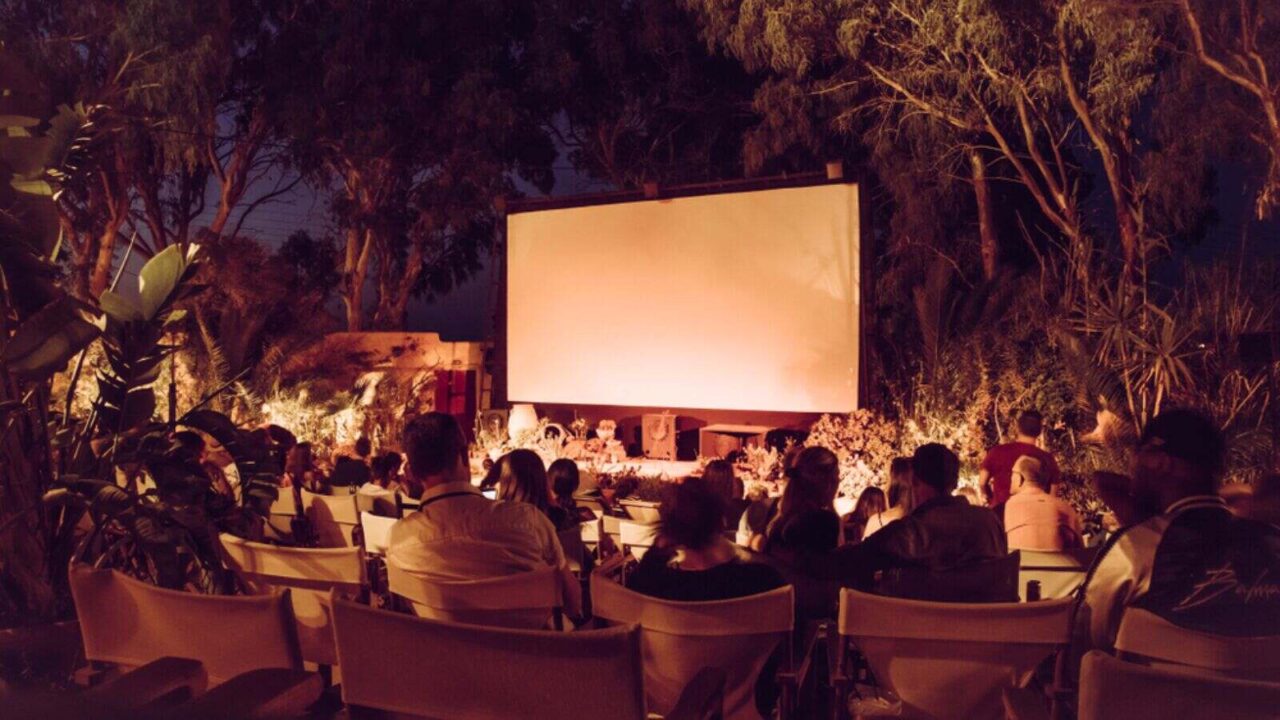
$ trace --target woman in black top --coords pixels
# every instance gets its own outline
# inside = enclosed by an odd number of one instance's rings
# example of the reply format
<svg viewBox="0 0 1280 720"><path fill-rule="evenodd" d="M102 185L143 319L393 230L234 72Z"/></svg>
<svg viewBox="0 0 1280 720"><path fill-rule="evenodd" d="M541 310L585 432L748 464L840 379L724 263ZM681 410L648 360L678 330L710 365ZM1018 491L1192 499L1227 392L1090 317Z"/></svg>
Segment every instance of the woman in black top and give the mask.
<svg viewBox="0 0 1280 720"><path fill-rule="evenodd" d="M787 471L788 483L778 504L776 516L770 521L763 544L763 551L796 589L797 616L802 620L834 617L838 594L834 584L819 577L813 570L839 543L841 524L833 504L839 481L838 459L829 449L810 446L799 453Z"/></svg>
<svg viewBox="0 0 1280 720"><path fill-rule="evenodd" d="M554 497L554 504L565 511L576 522L587 522L595 519L595 514L588 508L578 506L574 496L580 485L580 475L578 466L572 459L561 458L554 461L546 470Z"/></svg>
<svg viewBox="0 0 1280 720"><path fill-rule="evenodd" d="M527 503L535 506L547 516L558 531L576 527L577 519L572 517L562 508L552 503L548 477L541 457L531 450L516 449L499 459L494 469L497 480L497 499L501 500Z"/></svg>
<svg viewBox="0 0 1280 720"><path fill-rule="evenodd" d="M773 567L753 561L749 553L724 538L724 503L720 495L700 478L691 478L670 487L660 509L662 524L658 546L646 553L637 570L628 577L628 587L643 594L676 601L707 601L742 597L768 591L786 585L783 578Z"/></svg>

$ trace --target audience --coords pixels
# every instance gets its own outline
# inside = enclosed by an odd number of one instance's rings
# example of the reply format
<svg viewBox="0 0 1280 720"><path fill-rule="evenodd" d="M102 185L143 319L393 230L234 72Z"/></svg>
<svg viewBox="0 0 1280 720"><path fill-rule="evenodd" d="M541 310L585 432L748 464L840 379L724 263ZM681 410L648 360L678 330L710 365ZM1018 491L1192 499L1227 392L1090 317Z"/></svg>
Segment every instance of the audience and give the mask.
<svg viewBox="0 0 1280 720"><path fill-rule="evenodd" d="M885 493L879 488L872 486L864 489L859 497L854 509L845 520L845 534L846 542L855 544L861 541L870 519L884 513L887 505Z"/></svg>
<svg viewBox="0 0 1280 720"><path fill-rule="evenodd" d="M581 586L569 569L554 527L546 516L530 503L489 501L471 484L466 438L454 417L442 413L430 413L414 418L406 428L402 445L408 459L408 474L423 486L422 508L393 525L386 562L443 581L475 580L529 571L548 566L560 570L566 611L574 617L581 611Z"/></svg>
<svg viewBox="0 0 1280 720"><path fill-rule="evenodd" d="M628 587L647 595L678 601L718 600L756 594L783 586L785 582L780 574L769 565L753 561L750 553L729 542L723 535L725 514L723 496L702 479L690 478L681 483L670 485L660 508L662 522L659 543L644 556L636 570L628 576Z"/></svg>
<svg viewBox="0 0 1280 720"><path fill-rule="evenodd" d="M913 495L916 505L908 516L892 523L855 546L842 548L829 556L826 569L843 585L866 590L874 588L884 593L935 600L994 601L1007 600L1010 590L1016 595L1016 573L1008 583L1004 582L1008 555L1005 536L997 517L990 509L970 505L965 499L951 495L958 485L959 458L943 445L932 443L919 447L912 458ZM877 586L876 573L884 574Z"/></svg>
<svg viewBox="0 0 1280 720"><path fill-rule="evenodd" d="M1060 480L1060 472L1054 457L1036 444L1043 430L1043 418L1037 410L1025 410L1016 419L1016 435L1014 441L999 445L989 450L980 465L979 484L986 496L989 506L1003 517L1004 506L1011 494L1011 472L1014 464L1021 456L1029 456L1042 461L1044 479L1051 486Z"/></svg>
<svg viewBox="0 0 1280 720"><path fill-rule="evenodd" d="M1021 549L1044 551L1062 551L1083 546L1080 517L1069 503L1051 494L1041 461L1031 456L1023 456L1016 461L1012 470L1012 495L1006 504L1004 522L1009 550Z"/></svg>
<svg viewBox="0 0 1280 720"><path fill-rule="evenodd" d="M300 442L290 448L286 456L285 467L285 472L281 482L282 487L299 487L316 494L327 494L329 490L327 481L323 473L314 466L312 455L312 445L308 442Z"/></svg>
<svg viewBox="0 0 1280 720"><path fill-rule="evenodd" d="M1267 636L1280 634L1280 527L1233 516L1217 493L1217 477L1224 463L1225 442L1217 426L1205 416L1189 410L1169 410L1149 421L1142 434L1134 458L1129 493L1136 508L1155 511L1149 518L1120 532L1103 550L1088 579L1076 623L1078 650L1113 648L1121 620L1128 607L1139 607L1187 629L1223 635Z"/></svg>
<svg viewBox="0 0 1280 720"><path fill-rule="evenodd" d="M863 540L893 521L900 519L909 514L913 506L912 498L911 457L899 457L892 460L890 466L890 480L887 495L888 509L874 515L868 519L863 534Z"/></svg>
<svg viewBox="0 0 1280 720"><path fill-rule="evenodd" d="M542 458L532 450L516 449L505 455L497 463L497 499L512 502L522 502L533 506L547 516L557 531L569 529L577 526L578 520L563 508L553 503L550 484Z"/></svg>
<svg viewBox="0 0 1280 720"><path fill-rule="evenodd" d="M725 511L725 531L730 537L737 531L741 520L750 503L744 497L744 486L741 480L736 477L733 465L726 460L713 460L703 469L702 480L722 498Z"/></svg>
<svg viewBox="0 0 1280 720"><path fill-rule="evenodd" d="M574 523L589 522L595 520L595 514L588 508L579 506L574 496L580 486L580 475L578 466L573 460L566 458L556 459L548 468L547 473L554 497L555 505L561 509Z"/></svg>

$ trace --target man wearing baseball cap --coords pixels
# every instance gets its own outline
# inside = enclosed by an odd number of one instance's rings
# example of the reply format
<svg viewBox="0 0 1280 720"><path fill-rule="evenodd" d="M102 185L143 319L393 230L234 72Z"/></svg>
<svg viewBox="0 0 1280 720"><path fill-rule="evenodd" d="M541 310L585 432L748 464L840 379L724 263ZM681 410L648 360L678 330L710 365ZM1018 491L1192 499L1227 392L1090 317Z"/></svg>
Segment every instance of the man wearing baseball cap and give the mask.
<svg viewBox="0 0 1280 720"><path fill-rule="evenodd" d="M1225 442L1217 426L1200 412L1173 409L1156 416L1145 428L1134 457L1128 500L1149 518L1121 531L1102 551L1087 581L1076 626L1083 648L1113 649L1123 614L1130 606L1145 609L1181 627L1214 634L1237 636L1280 635L1280 528L1233 516L1216 490L1225 455Z"/></svg>

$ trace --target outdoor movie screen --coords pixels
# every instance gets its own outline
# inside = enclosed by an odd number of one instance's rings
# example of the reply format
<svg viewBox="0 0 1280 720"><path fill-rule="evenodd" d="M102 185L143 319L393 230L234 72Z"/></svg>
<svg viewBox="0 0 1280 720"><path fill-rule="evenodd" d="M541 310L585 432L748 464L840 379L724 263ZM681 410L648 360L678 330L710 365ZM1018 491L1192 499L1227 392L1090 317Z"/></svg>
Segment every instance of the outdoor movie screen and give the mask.
<svg viewBox="0 0 1280 720"><path fill-rule="evenodd" d="M857 184L820 185L513 213L508 218L507 358L509 399L519 402L795 412L842 412L857 408L859 337L859 196Z"/></svg>

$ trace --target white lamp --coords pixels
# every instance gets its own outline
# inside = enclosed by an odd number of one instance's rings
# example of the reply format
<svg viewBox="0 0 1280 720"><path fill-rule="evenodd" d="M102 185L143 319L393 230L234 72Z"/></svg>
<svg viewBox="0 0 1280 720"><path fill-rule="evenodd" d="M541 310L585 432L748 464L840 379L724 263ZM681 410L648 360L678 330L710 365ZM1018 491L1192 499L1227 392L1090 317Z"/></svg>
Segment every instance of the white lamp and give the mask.
<svg viewBox="0 0 1280 720"><path fill-rule="evenodd" d="M508 417L508 434L513 439L519 436L536 430L538 426L538 418L532 404L522 403L513 405Z"/></svg>

